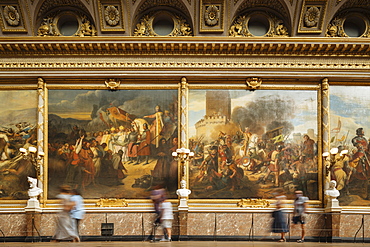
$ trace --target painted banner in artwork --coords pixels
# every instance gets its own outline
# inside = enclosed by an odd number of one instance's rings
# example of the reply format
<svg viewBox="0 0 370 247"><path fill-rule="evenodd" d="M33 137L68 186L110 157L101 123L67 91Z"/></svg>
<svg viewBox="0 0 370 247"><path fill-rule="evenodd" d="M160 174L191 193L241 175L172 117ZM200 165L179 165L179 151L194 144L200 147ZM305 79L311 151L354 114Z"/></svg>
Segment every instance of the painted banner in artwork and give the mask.
<svg viewBox="0 0 370 247"><path fill-rule="evenodd" d="M317 124L317 91L267 90L250 91L240 90L189 90L189 133L191 150L195 153L195 157L190 166L190 187L192 191L191 198L217 199L226 198L232 199L243 198L261 198L268 199L274 197L274 191L278 188L283 189L288 198L294 198L294 190L301 190L312 200L318 199Z"/></svg>
<svg viewBox="0 0 370 247"><path fill-rule="evenodd" d="M27 192L30 187L27 177L36 177L36 171L33 164L29 158L23 155L19 150L23 148L27 151L30 147L37 148L37 90L8 90L6 91L0 91L0 110L1 114L0 123L0 199L7 200L23 200L30 199Z"/></svg>
<svg viewBox="0 0 370 247"><path fill-rule="evenodd" d="M56 197L59 185L68 185L81 191L86 199L109 198L148 199L150 191L157 186L162 186L167 189L170 198L177 197L175 193L177 188L178 180L178 171L177 162L173 160L171 153L177 149L177 90L120 90L116 91L102 90L49 90L49 126L48 169L49 183L48 198L51 199Z"/></svg>
<svg viewBox="0 0 370 247"><path fill-rule="evenodd" d="M339 201L341 206L366 206L370 205L370 190L369 186L370 170L369 140L370 132L370 124L369 120L370 112L368 96L370 92L370 88L365 86L332 86L330 89L330 107L331 131L330 147L338 150L334 158L333 156L330 172L331 176L330 179L337 181L337 188L340 192Z"/></svg>

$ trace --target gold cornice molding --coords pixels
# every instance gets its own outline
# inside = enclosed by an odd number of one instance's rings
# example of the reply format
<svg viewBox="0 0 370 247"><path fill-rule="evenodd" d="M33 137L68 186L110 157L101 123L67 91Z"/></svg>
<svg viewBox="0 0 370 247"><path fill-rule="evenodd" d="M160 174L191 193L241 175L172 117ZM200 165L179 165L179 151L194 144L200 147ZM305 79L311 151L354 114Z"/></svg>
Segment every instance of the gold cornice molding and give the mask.
<svg viewBox="0 0 370 247"><path fill-rule="evenodd" d="M246 54L238 56L204 56L200 55L187 57L165 56L129 56L118 59L115 57L102 57L98 56L72 57L66 58L65 56L43 57L21 57L23 58L6 57L0 58L0 71L18 70L23 73L30 71L36 71L40 73L45 70L49 73L60 71L77 71L84 70L102 72L107 70L111 71L151 71L155 69L157 73L169 71L181 71L190 69L193 71L216 71L221 72L224 70L229 71L231 68L234 72L261 69L265 71L288 71L286 72L298 71L343 71L350 73L350 71L365 72L370 70L370 64L369 55L357 56L315 56L309 57L302 55L298 56L271 56L259 54Z"/></svg>
<svg viewBox="0 0 370 247"><path fill-rule="evenodd" d="M93 55L118 56L127 55L156 55L160 54L183 55L209 54L224 55L255 54L282 55L286 56L293 55L334 56L369 56L370 48L370 39L362 38L334 38L330 37L320 38L230 38L190 37L184 38L178 37L174 38L152 37L141 38L131 37L107 37L67 38L49 37L7 38L0 38L0 56L4 57L21 56L28 56L73 55L77 56L86 54Z"/></svg>

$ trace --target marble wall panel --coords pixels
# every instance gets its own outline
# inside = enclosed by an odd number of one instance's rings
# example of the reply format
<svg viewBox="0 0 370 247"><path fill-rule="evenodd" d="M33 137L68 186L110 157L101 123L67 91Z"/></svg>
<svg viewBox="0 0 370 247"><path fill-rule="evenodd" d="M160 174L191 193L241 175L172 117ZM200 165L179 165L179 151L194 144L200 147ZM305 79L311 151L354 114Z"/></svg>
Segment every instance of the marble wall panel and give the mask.
<svg viewBox="0 0 370 247"><path fill-rule="evenodd" d="M140 235L143 233L144 225L144 218L142 213L111 213L113 214L109 214L107 218L107 222L112 223L114 223L114 235Z"/></svg>
<svg viewBox="0 0 370 247"><path fill-rule="evenodd" d="M85 214L85 216L83 220L80 225L80 235L83 236L100 236L101 234L101 223L107 223L105 222L112 223L106 220L110 214L94 213L87 213L89 214Z"/></svg>
<svg viewBox="0 0 370 247"><path fill-rule="evenodd" d="M198 236L201 235L215 235L216 233L215 224L217 215L214 213L190 213L188 216L188 235Z"/></svg>
<svg viewBox="0 0 370 247"><path fill-rule="evenodd" d="M40 233L41 236L52 236L55 234L56 224L56 214L54 213L43 213L41 219L40 229L38 229Z"/></svg>
<svg viewBox="0 0 370 247"><path fill-rule="evenodd" d="M16 214L0 214L0 228L6 237L11 236L26 236L27 234L27 219L25 214L20 214L14 213Z"/></svg>
<svg viewBox="0 0 370 247"><path fill-rule="evenodd" d="M272 214L270 213L254 213L252 214L253 220L253 235L256 236L269 236L276 235L271 232L271 226L273 221Z"/></svg>
<svg viewBox="0 0 370 247"><path fill-rule="evenodd" d="M322 214L307 214L306 216L305 223L306 221L305 228L306 236L316 237L321 236L323 237L328 233L325 224L325 216ZM292 214L289 214L290 226L290 231L289 236L296 239L300 238L301 234L301 226L300 224L294 225L292 222Z"/></svg>
<svg viewBox="0 0 370 247"><path fill-rule="evenodd" d="M217 235L226 236L230 236L234 235L239 236L248 236L251 228L252 216L251 214L244 214L232 213L234 214L226 213L220 213L216 215L216 233Z"/></svg>
<svg viewBox="0 0 370 247"><path fill-rule="evenodd" d="M362 238L363 234L363 232L365 237L370 237L370 232L369 234L370 226L370 218L368 215L364 215L364 218L363 217L362 215L341 215L340 226L340 237L347 238L354 238L355 236L357 231L360 230L357 234L356 238ZM362 225L362 219L364 219L364 227L364 232L360 228Z"/></svg>

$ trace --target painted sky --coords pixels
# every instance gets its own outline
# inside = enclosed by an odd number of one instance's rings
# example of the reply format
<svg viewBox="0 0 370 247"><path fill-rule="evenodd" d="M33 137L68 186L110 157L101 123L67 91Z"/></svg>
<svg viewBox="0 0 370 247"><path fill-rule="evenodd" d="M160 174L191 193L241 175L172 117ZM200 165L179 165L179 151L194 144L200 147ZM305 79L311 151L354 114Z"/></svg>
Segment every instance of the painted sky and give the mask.
<svg viewBox="0 0 370 247"><path fill-rule="evenodd" d="M110 105L119 107L131 114L139 116L147 115L154 112L155 105L160 105L163 110L167 110L168 105L177 99L177 90L120 90L116 91L102 90L49 90L49 113L55 114L64 118L68 117L83 120L92 120L90 115L95 104L98 107Z"/></svg>
<svg viewBox="0 0 370 247"><path fill-rule="evenodd" d="M331 129L332 129L338 126L338 119L341 123L341 129L338 134L338 138L348 135L347 143L354 137L356 133L356 129L361 127L364 128L365 133L365 137L369 138L370 134L370 101L369 97L370 93L370 87L361 86L363 87L355 86L351 87L349 86L331 86L330 89L330 107Z"/></svg>
<svg viewBox="0 0 370 247"><path fill-rule="evenodd" d="M37 101L38 96L37 95L37 91L33 90L8 90L6 91L0 91L0 96L2 100L0 102L0 112L1 116L0 121L1 126L10 127L19 122L28 122L34 124L36 123Z"/></svg>

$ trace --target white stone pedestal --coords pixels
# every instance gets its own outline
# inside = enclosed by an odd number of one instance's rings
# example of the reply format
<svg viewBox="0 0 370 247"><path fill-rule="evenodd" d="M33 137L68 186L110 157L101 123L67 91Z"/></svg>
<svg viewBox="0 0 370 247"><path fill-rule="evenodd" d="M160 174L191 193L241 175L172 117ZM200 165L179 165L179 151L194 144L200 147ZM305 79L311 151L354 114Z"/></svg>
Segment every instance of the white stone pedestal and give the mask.
<svg viewBox="0 0 370 247"><path fill-rule="evenodd" d="M325 210L325 212L328 212L339 213L343 210L342 209L339 205L339 203L338 199L327 199L327 204Z"/></svg>
<svg viewBox="0 0 370 247"><path fill-rule="evenodd" d="M35 198L32 198L27 201L27 206L25 207L25 211L28 212L41 212L42 210L40 206L40 205L39 201Z"/></svg>

